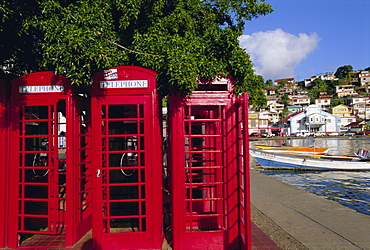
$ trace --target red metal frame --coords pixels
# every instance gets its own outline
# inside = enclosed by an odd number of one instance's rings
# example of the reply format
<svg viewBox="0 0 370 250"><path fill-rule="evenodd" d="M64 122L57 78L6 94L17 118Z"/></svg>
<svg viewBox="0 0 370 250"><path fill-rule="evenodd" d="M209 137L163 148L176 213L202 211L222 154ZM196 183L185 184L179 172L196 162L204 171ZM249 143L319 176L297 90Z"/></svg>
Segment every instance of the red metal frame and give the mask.
<svg viewBox="0 0 370 250"><path fill-rule="evenodd" d="M250 182L249 161L250 163L249 154L249 143L248 120L248 95L249 94L245 93L239 98L238 102L239 106L238 107L237 121L238 131L238 170L240 193L239 192L240 208L240 215L239 213L240 223L241 241L242 249L252 249L251 238L251 227L250 196Z"/></svg>
<svg viewBox="0 0 370 250"><path fill-rule="evenodd" d="M6 227L7 219L6 221L7 215L7 205L6 207L8 197L7 198L8 190L7 186L8 180L7 176L8 172L8 145L7 147L8 138L7 134L8 130L8 102L7 98L8 94L6 81L1 79L0 80L0 153L1 151L0 160L0 190L2 190L0 194L0 200L3 205L0 209L0 247L4 247L6 244L6 238L7 232Z"/></svg>
<svg viewBox="0 0 370 250"><path fill-rule="evenodd" d="M238 104L236 96L232 92L232 78L213 83L200 83L199 91L193 91L189 98L184 98L179 95L170 96L169 107L169 122L168 126L169 142L169 157L173 244L174 249L250 249L249 210L248 165L245 139L241 124L246 121L244 111L247 106Z"/></svg>
<svg viewBox="0 0 370 250"><path fill-rule="evenodd" d="M93 152L94 186L94 212L93 229L94 249L160 249L163 241L162 202L162 147L160 106L156 90L155 72L140 67L128 66L121 66L96 74L93 79L92 105L94 144Z"/></svg>
<svg viewBox="0 0 370 250"><path fill-rule="evenodd" d="M82 109L86 113L90 111L87 92L78 87L72 88L68 79L52 72L37 72L20 77L11 81L10 110L10 159L10 178L16 177L10 184L10 199L9 228L8 247L13 248L32 248L45 246L73 246L91 227L91 216L82 211L90 211L91 201L89 192L84 192L84 207L81 205L82 201L77 198L81 195L81 185L88 183L89 173L90 168L86 166L89 160L86 153L89 149L89 139L84 140L84 145L80 143L81 138L88 138L89 132L89 124L86 119L82 122L80 118ZM54 242L50 244L48 237L54 237ZM83 135L79 128L85 127ZM84 214L82 219L80 213ZM88 113L85 117L89 117Z"/></svg>

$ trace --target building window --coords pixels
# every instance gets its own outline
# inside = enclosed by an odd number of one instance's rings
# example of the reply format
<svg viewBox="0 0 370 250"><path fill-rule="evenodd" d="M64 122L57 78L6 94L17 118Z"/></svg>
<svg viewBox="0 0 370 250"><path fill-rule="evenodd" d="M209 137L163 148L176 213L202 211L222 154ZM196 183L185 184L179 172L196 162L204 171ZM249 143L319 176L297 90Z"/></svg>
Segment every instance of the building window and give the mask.
<svg viewBox="0 0 370 250"><path fill-rule="evenodd" d="M256 120L251 120L250 123L252 128L258 127L256 125Z"/></svg>

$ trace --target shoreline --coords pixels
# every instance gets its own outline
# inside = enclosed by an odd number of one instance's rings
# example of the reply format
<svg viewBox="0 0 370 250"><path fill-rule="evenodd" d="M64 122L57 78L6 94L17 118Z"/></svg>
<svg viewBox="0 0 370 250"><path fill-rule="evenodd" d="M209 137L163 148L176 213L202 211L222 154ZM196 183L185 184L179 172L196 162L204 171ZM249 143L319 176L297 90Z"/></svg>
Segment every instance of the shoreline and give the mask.
<svg viewBox="0 0 370 250"><path fill-rule="evenodd" d="M322 136L314 137L310 136L306 137L286 136L286 137L277 136L269 138L255 137L249 137L249 141L253 141L268 140L282 140L299 139L303 139L312 138L316 139L320 138L324 139L333 138L339 138L352 139L350 138L357 139L363 139L365 138L370 139L370 136L368 135L361 135L345 136L341 136L337 135L339 136Z"/></svg>
<svg viewBox="0 0 370 250"><path fill-rule="evenodd" d="M259 164L251 157L250 161L251 187L251 221L282 249L370 249L370 216L355 211L336 202L328 200L315 194L297 188L266 175L253 168Z"/></svg>

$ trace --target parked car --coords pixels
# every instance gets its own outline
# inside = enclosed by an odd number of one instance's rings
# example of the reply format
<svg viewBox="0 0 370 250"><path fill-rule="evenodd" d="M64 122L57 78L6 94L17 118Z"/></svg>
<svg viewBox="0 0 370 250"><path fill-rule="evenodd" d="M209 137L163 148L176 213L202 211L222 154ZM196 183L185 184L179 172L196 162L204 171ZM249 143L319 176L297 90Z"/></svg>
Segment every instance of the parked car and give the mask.
<svg viewBox="0 0 370 250"><path fill-rule="evenodd" d="M269 138L274 137L274 134L270 133L265 133L261 134L261 137L264 138Z"/></svg>
<svg viewBox="0 0 370 250"><path fill-rule="evenodd" d="M364 133L364 135L370 135L370 130L365 130Z"/></svg>
<svg viewBox="0 0 370 250"><path fill-rule="evenodd" d="M309 132L303 131L298 132L296 133L296 137L305 137L310 136L311 133Z"/></svg>
<svg viewBox="0 0 370 250"><path fill-rule="evenodd" d="M340 134L343 136L352 136L356 134L353 132L346 132L344 133Z"/></svg>
<svg viewBox="0 0 370 250"><path fill-rule="evenodd" d="M326 133L321 131L316 131L314 134L315 137L320 136L322 137L326 135Z"/></svg>
<svg viewBox="0 0 370 250"><path fill-rule="evenodd" d="M254 132L248 135L251 137L258 137L258 133L256 132Z"/></svg>
<svg viewBox="0 0 370 250"><path fill-rule="evenodd" d="M341 135L337 132L333 132L328 135L332 136L337 136Z"/></svg>

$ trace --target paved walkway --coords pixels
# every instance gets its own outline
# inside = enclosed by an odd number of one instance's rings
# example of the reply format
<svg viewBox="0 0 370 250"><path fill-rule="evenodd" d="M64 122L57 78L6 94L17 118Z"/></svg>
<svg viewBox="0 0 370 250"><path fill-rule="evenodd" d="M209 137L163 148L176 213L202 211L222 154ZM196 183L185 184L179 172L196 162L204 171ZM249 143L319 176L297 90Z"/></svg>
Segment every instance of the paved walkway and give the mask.
<svg viewBox="0 0 370 250"><path fill-rule="evenodd" d="M277 245L283 249L297 249L289 245L285 238L287 234L296 243L301 245L301 249L362 249L370 249L370 216L365 215L343 206L335 202L327 200L321 197L299 189L279 181L271 177L258 172L258 170L251 169L251 196L252 210L260 216L269 221L265 226L263 221L260 225L255 222ZM268 230L273 226L277 227L281 232L286 234L285 236L269 235Z"/></svg>

